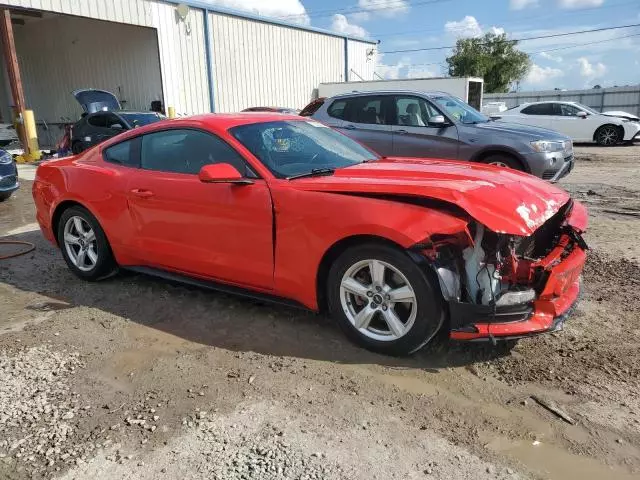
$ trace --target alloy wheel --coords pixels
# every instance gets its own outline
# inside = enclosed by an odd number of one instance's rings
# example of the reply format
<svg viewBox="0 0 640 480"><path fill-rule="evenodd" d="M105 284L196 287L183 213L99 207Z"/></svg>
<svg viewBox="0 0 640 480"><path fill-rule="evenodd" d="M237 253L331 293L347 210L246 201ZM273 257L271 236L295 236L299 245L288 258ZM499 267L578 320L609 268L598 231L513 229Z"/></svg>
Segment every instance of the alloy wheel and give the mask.
<svg viewBox="0 0 640 480"><path fill-rule="evenodd" d="M509 168L509 166L505 163L501 161L494 161L489 163L489 164L492 165L499 167L505 168Z"/></svg>
<svg viewBox="0 0 640 480"><path fill-rule="evenodd" d="M64 235L63 239L65 248L69 258L74 265L80 270L84 272L88 272L95 268L98 261L98 251L97 242L94 230L85 219L79 216L72 216L66 222L64 228Z"/></svg>
<svg viewBox="0 0 640 480"><path fill-rule="evenodd" d="M618 143L618 132L616 128L612 127L605 127L600 131L598 140L601 145L610 146Z"/></svg>
<svg viewBox="0 0 640 480"><path fill-rule="evenodd" d="M376 259L368 259L357 262L348 269L343 276L340 286L340 298L342 307L348 320L361 334L378 341L393 341L400 338L410 331L416 319L418 307L416 293L408 280L397 268L390 264Z"/></svg>

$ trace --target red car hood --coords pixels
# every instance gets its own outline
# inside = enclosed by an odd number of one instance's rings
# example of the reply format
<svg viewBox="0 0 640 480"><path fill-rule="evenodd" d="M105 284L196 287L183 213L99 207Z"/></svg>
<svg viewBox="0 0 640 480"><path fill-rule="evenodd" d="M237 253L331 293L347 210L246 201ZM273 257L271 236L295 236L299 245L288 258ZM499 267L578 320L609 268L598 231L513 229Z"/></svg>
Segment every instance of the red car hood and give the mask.
<svg viewBox="0 0 640 480"><path fill-rule="evenodd" d="M333 176L303 178L291 181L291 187L307 190L342 193L413 196L440 200L459 206L476 220L495 232L526 236L532 233L558 211L570 198L566 192L530 175L511 170L465 162L438 160L389 158L382 160L338 169Z"/></svg>

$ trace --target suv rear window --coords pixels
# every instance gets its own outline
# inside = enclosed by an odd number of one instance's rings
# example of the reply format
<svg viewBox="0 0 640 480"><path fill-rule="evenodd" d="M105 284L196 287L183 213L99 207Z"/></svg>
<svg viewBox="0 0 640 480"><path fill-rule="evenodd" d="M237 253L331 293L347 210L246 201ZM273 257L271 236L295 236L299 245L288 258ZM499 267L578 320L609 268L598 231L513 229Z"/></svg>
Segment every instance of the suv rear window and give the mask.
<svg viewBox="0 0 640 480"><path fill-rule="evenodd" d="M326 99L323 97L321 97L309 103L299 114L301 116L312 116L324 103Z"/></svg>

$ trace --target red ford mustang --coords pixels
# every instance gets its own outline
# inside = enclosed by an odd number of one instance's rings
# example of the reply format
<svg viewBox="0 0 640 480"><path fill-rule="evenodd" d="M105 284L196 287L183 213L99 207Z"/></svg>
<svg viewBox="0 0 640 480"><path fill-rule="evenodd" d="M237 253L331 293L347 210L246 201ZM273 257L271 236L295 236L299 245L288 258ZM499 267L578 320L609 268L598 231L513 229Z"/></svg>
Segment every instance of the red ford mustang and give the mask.
<svg viewBox="0 0 640 480"><path fill-rule="evenodd" d="M158 123L126 132L75 157L42 163L33 185L38 221L45 236L59 247L71 271L85 280L99 280L123 268L225 290L299 304L313 310L329 311L350 338L366 348L389 354L410 354L426 344L443 328L456 340L509 339L560 329L577 296L587 247L581 237L587 222L586 210L563 191L529 175L505 169L468 163L425 159L382 158L347 137L319 123L295 116L239 114L201 116Z"/></svg>

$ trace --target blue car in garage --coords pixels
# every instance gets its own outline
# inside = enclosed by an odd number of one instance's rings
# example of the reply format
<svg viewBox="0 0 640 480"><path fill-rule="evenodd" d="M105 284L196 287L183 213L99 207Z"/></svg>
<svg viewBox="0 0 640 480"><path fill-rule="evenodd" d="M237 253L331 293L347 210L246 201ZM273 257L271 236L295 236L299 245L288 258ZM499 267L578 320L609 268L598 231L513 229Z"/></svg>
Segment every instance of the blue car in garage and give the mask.
<svg viewBox="0 0 640 480"><path fill-rule="evenodd" d="M9 198L15 190L19 189L18 174L16 164L12 156L7 151L0 149L0 201L3 201Z"/></svg>

